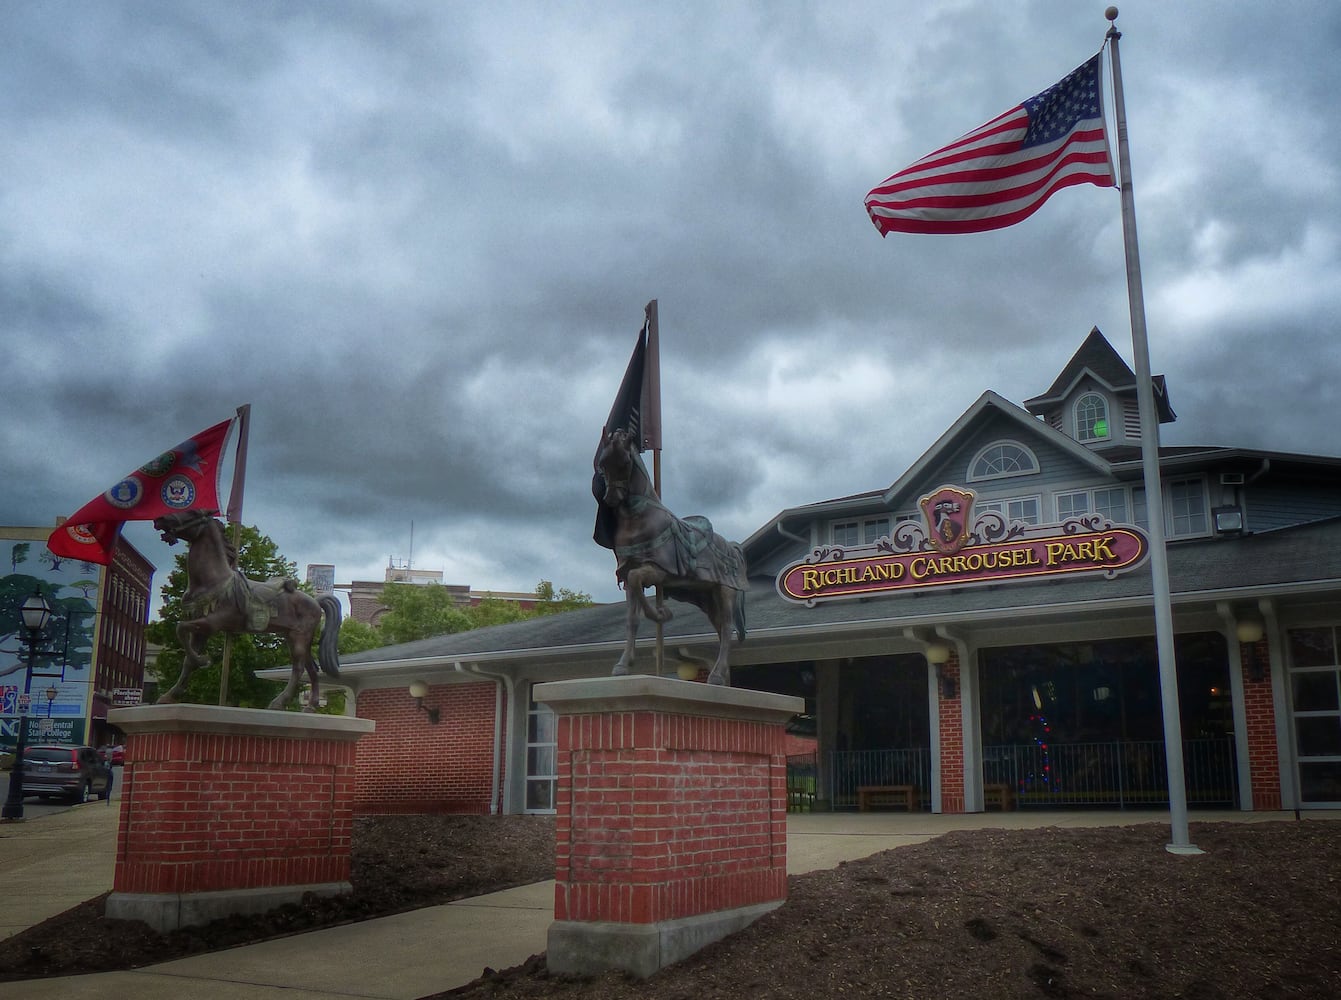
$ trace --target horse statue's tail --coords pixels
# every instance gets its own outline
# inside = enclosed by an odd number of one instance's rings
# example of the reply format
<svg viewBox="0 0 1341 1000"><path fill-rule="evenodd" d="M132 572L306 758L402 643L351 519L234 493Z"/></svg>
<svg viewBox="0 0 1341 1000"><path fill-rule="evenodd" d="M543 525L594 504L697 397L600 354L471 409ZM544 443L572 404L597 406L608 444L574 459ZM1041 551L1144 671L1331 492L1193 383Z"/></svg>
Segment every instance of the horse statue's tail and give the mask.
<svg viewBox="0 0 1341 1000"><path fill-rule="evenodd" d="M738 642L743 642L746 637L745 607L746 595L746 591L740 591L737 593L734 610L734 623Z"/></svg>
<svg viewBox="0 0 1341 1000"><path fill-rule="evenodd" d="M318 602L324 613L324 624L319 643L319 653L318 660L322 671L327 675L333 677L339 677L338 635L342 620L342 611L340 602L335 596L327 594L318 598Z"/></svg>

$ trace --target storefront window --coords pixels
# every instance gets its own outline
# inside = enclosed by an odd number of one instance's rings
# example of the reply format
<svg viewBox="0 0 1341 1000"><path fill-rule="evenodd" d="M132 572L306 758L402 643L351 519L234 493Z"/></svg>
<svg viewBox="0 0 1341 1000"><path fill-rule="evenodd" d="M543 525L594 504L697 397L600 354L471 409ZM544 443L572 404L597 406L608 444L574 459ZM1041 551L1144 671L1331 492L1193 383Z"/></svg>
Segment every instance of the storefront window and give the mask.
<svg viewBox="0 0 1341 1000"><path fill-rule="evenodd" d="M1329 626L1288 630L1287 638L1290 670L1290 682L1301 802L1316 805L1341 805L1341 665L1338 661L1338 629Z"/></svg>
<svg viewBox="0 0 1341 1000"><path fill-rule="evenodd" d="M547 813L555 811L555 790L557 782L557 726L555 714L545 705L532 701L528 705L525 811L529 813Z"/></svg>

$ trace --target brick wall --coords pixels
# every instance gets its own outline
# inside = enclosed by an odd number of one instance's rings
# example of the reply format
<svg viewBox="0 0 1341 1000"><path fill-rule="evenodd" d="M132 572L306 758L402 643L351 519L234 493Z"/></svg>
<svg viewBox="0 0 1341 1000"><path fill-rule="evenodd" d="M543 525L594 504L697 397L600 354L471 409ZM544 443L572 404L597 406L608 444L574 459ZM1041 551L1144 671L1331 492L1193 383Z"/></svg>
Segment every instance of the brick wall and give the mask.
<svg viewBox="0 0 1341 1000"><path fill-rule="evenodd" d="M354 748L353 742L182 732L131 733L127 740L114 886L117 893L195 893L349 881Z"/></svg>
<svg viewBox="0 0 1341 1000"><path fill-rule="evenodd" d="M1278 748L1276 738L1276 720L1270 672L1266 671L1262 681L1252 681L1245 670L1243 677L1243 687L1250 777L1252 784L1252 809L1257 810L1277 810L1282 808ZM1268 642L1264 639L1254 645L1242 647L1245 660L1256 657L1256 662L1266 665L1269 661Z"/></svg>
<svg viewBox="0 0 1341 1000"><path fill-rule="evenodd" d="M957 652L952 651L950 660L940 667L941 675L955 682L955 697L947 699L941 690L941 684L936 684L939 729L941 811L945 813L963 813L965 809L963 736L960 692L960 666Z"/></svg>
<svg viewBox="0 0 1341 1000"><path fill-rule="evenodd" d="M782 725L648 711L562 715L558 721L559 751L558 814L556 822L556 921L609 921L644 924L781 900L786 894L785 734Z"/></svg>
<svg viewBox="0 0 1341 1000"><path fill-rule="evenodd" d="M357 701L358 717L375 720L376 730L358 743L356 762L355 809L358 813L489 813L493 771L497 686L491 681L432 686L424 700L425 707L439 709L439 723L431 723L426 712L417 707L405 687L361 691ZM506 732L506 705L502 725Z"/></svg>

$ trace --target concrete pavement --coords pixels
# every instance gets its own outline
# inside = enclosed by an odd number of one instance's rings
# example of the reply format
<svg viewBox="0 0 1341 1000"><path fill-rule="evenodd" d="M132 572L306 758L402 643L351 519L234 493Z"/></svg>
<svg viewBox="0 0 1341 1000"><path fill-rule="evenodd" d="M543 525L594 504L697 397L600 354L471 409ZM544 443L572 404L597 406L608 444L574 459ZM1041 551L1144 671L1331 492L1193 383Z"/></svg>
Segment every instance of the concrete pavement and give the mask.
<svg viewBox="0 0 1341 1000"><path fill-rule="evenodd" d="M486 968L507 969L544 950L553 912L552 880L458 902L170 962L133 971L0 984L5 1000L351 1000L414 1000L473 981ZM119 805L95 802L20 823L0 825L0 907L5 920L0 937L10 935L112 888ZM952 830L985 828L1086 827L1169 821L1167 812L1009 813L950 815L887 813L791 814L788 823L788 870L790 874L828 868L890 848L923 842ZM1197 812L1192 821L1262 821L1293 818L1293 813Z"/></svg>

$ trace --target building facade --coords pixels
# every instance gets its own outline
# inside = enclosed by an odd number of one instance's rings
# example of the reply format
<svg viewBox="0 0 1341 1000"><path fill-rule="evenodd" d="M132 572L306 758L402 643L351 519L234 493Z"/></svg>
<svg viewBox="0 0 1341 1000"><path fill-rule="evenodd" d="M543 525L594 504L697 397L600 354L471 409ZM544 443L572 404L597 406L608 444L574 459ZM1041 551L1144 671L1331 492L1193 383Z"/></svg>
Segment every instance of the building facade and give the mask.
<svg viewBox="0 0 1341 1000"><path fill-rule="evenodd" d="M53 612L47 627L37 638L36 665L30 691L30 740L100 746L119 741L119 734L106 723L108 708L139 702L143 688L146 629L154 566L126 540L120 539L109 567L55 556L44 545L51 528L0 527L0 546L9 570L0 581L0 743L16 743L28 653L28 638L21 626L19 607L35 590L45 597Z"/></svg>
<svg viewBox="0 0 1341 1000"><path fill-rule="evenodd" d="M797 727L815 734L814 797L818 808L859 808L883 789L902 803L945 813L1005 808L1119 808L1167 804L1169 797L1135 375L1096 329L1042 394L1017 405L988 390L900 477L870 492L783 509L743 542L752 580L746 603L748 637L733 653L733 685L804 696L807 710ZM1250 809L1337 807L1341 800L1341 459L1218 446L1161 448L1160 469L1186 792L1190 806ZM625 611L621 603L349 656L342 668L352 710L378 721L378 744L360 764L360 808L544 811L553 807L553 716L529 696L536 682L608 674L622 644ZM667 671L697 677L716 640L699 611L676 603L665 637ZM443 777L396 783L385 776L397 754L446 764ZM643 626L637 669L652 672L652 627ZM1162 378L1155 379L1160 420L1175 419ZM428 686L420 699L409 694L413 681Z"/></svg>

